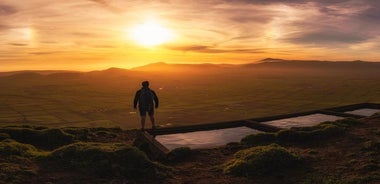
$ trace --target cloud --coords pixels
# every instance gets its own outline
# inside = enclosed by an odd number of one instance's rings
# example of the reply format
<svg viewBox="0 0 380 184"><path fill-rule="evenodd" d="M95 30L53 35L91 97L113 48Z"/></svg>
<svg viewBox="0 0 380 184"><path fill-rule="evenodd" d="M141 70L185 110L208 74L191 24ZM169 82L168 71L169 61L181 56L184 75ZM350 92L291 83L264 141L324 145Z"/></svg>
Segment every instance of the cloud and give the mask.
<svg viewBox="0 0 380 184"><path fill-rule="evenodd" d="M377 1L367 0L365 4L366 6L367 4L367 9L358 13L354 18L358 19L356 20L372 22L378 24L378 22L380 19L380 1Z"/></svg>
<svg viewBox="0 0 380 184"><path fill-rule="evenodd" d="M49 55L59 53L56 51L51 51L49 52L30 52L27 54L36 55Z"/></svg>
<svg viewBox="0 0 380 184"><path fill-rule="evenodd" d="M327 5L330 4L334 4L348 2L351 0L286 0L288 1L280 0L236 0L233 2L237 3L241 3L256 4L272 4L276 3L287 4L299 4L314 3L323 4ZM232 1L226 0L223 1L227 2L231 2Z"/></svg>
<svg viewBox="0 0 380 184"><path fill-rule="evenodd" d="M188 45L186 46L165 46L165 48L173 50L181 51L186 52L190 52L209 53L264 53L266 52L262 49L221 49L215 48L211 46L199 45Z"/></svg>
<svg viewBox="0 0 380 184"><path fill-rule="evenodd" d="M23 47L24 46L28 46L28 44L22 43L9 43L9 45L14 46L18 46Z"/></svg>
<svg viewBox="0 0 380 184"><path fill-rule="evenodd" d="M98 4L104 8L109 10L110 11L114 13L120 13L121 11L120 9L110 4L108 1L104 0L88 0L90 1Z"/></svg>
<svg viewBox="0 0 380 184"><path fill-rule="evenodd" d="M88 32L71 32L71 36L72 35L80 37L101 37L106 35L102 35L98 33Z"/></svg>
<svg viewBox="0 0 380 184"><path fill-rule="evenodd" d="M17 12L17 9L15 7L4 4L1 4L0 2L0 16L4 16L13 14Z"/></svg>
<svg viewBox="0 0 380 184"><path fill-rule="evenodd" d="M103 48L107 49L118 48L116 46L110 45L93 45L94 48Z"/></svg>
<svg viewBox="0 0 380 184"><path fill-rule="evenodd" d="M267 14L267 15L248 14L244 14L238 13L238 14L231 16L230 19L231 21L241 23L266 23L271 21L272 19L273 21L273 16Z"/></svg>
<svg viewBox="0 0 380 184"><path fill-rule="evenodd" d="M10 28L10 26L6 25L0 24L0 31L3 30L11 29Z"/></svg>
<svg viewBox="0 0 380 184"><path fill-rule="evenodd" d="M93 2L98 3L105 6L109 6L106 0L89 0Z"/></svg>
<svg viewBox="0 0 380 184"><path fill-rule="evenodd" d="M355 33L349 32L345 32L334 30L320 30L318 31L314 31L297 33L292 35L285 39L288 42L299 44L311 44L315 45L332 46L329 44L351 44L356 43L363 42L370 39L370 36L366 36Z"/></svg>
<svg viewBox="0 0 380 184"><path fill-rule="evenodd" d="M378 43L380 36L380 1L370 0L221 0L196 0L192 1L184 0L86 0L82 1L68 0L57 0L53 1L41 0L26 1L20 0L0 0L0 38L3 42L0 52L9 53L20 56L20 60L39 60L43 57L49 58L63 55L70 58L74 62L82 61L84 56L102 55L96 58L97 62L113 60L125 60L125 58L138 62L149 62L151 57L132 44L126 31L150 18L155 19L161 24L174 32L175 36L170 44L161 46L167 49L163 60L202 60L202 52L211 61L229 60L228 59L244 61L248 58L269 57L275 57L287 54L286 58L291 58L323 56L325 60L335 59L338 52L345 58L364 56L361 60L379 58ZM198 57L181 58L180 52L188 52L189 57L192 53ZM48 51L60 51L59 53ZM1 60L6 56L0 56Z"/></svg>

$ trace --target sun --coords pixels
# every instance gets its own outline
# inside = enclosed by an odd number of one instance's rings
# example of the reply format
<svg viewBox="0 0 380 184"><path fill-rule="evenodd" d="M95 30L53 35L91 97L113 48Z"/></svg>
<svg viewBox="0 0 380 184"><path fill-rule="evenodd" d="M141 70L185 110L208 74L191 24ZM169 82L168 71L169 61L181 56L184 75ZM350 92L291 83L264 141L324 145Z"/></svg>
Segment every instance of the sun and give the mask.
<svg viewBox="0 0 380 184"><path fill-rule="evenodd" d="M171 30L167 28L166 28L155 21L148 21L141 24L137 25L130 30L130 37L139 44L143 46L150 47L156 46L167 42L171 40L173 36L173 34Z"/></svg>

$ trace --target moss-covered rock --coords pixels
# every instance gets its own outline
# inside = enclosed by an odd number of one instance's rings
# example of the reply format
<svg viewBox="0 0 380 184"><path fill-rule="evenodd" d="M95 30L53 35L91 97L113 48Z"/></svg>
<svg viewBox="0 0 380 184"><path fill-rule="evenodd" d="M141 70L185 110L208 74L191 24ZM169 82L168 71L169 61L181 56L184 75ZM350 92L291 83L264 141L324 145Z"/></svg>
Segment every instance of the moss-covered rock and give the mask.
<svg viewBox="0 0 380 184"><path fill-rule="evenodd" d="M3 156L13 156L13 155L29 157L38 155L38 151L37 150L34 146L27 144L20 143L16 141L9 139L7 139L0 142L0 155Z"/></svg>
<svg viewBox="0 0 380 184"><path fill-rule="evenodd" d="M76 127L64 127L66 128L62 128L62 129L64 132L72 135L76 137L74 138L79 141L87 141L102 138L107 138L105 139L112 138L116 138L122 131L121 127L109 128L98 127L94 128Z"/></svg>
<svg viewBox="0 0 380 184"><path fill-rule="evenodd" d="M95 132L95 135L99 137L112 138L118 137L117 136L117 134L113 132L107 131L99 131Z"/></svg>
<svg viewBox="0 0 380 184"><path fill-rule="evenodd" d="M0 141L10 138L10 136L8 134L4 133L0 133Z"/></svg>
<svg viewBox="0 0 380 184"><path fill-rule="evenodd" d="M65 127L61 129L64 131L64 132L72 135L76 137L74 138L81 141L86 141L94 134L88 129L90 128L78 127Z"/></svg>
<svg viewBox="0 0 380 184"><path fill-rule="evenodd" d="M150 156L154 155L151 151L150 146L149 148L149 143L148 143L144 140L139 137L138 136L135 140L134 138L133 145L134 146L138 148L138 149L142 151L147 155L149 156L150 154ZM150 158L153 159L155 158Z"/></svg>
<svg viewBox="0 0 380 184"><path fill-rule="evenodd" d="M265 174L269 174L275 172L281 172L295 168L300 165L300 157L295 154L276 144L270 144L272 145L254 147L240 151L234 154L235 159L229 161L225 163L223 169L224 173L226 173L241 176L249 176Z"/></svg>
<svg viewBox="0 0 380 184"><path fill-rule="evenodd" d="M84 143L80 142L64 146L53 151L47 160L59 163L65 167L79 170L85 172L96 174L102 177L119 176L136 179L140 177L158 177L166 171L166 167L150 161L144 153L135 147L132 147L121 143L119 144L93 143Z"/></svg>
<svg viewBox="0 0 380 184"><path fill-rule="evenodd" d="M193 151L188 147L178 147L180 148L176 148L172 150L168 153L167 158L170 161L181 161L186 159L193 154Z"/></svg>
<svg viewBox="0 0 380 184"><path fill-rule="evenodd" d="M354 118L344 118L346 119L342 119L331 122L325 122L320 124L319 126L322 126L326 124L330 124L335 125L339 127L342 127L346 128L359 125L363 123L359 120Z"/></svg>
<svg viewBox="0 0 380 184"><path fill-rule="evenodd" d="M308 130L302 129L304 130L294 129L282 130L277 133L277 137L278 141L283 142L296 142L315 141L324 140L324 139L339 135L343 133L344 132L344 128L333 124L324 124L311 128Z"/></svg>
<svg viewBox="0 0 380 184"><path fill-rule="evenodd" d="M32 144L32 145L42 149L52 149L65 145L72 143L74 140L74 136L70 134L68 134L64 132L60 129L37 129L25 127L6 127L0 129L0 132L8 134L11 138L19 142L28 144Z"/></svg>
<svg viewBox="0 0 380 184"><path fill-rule="evenodd" d="M258 134L252 134L245 137L241 140L242 143L248 145L262 145L272 143L276 141L276 134L272 133L260 133Z"/></svg>

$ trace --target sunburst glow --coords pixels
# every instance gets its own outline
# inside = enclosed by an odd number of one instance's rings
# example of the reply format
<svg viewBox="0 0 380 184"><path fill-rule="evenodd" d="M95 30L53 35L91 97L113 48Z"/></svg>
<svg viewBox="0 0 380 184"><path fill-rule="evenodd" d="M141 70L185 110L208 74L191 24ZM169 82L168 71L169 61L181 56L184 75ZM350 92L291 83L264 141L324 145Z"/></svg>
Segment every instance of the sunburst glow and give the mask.
<svg viewBox="0 0 380 184"><path fill-rule="evenodd" d="M171 30L165 27L154 21L149 21L142 24L136 26L131 29L130 34L131 38L139 44L143 46L151 47L152 46L156 46L167 42L171 40L173 36L173 34Z"/></svg>

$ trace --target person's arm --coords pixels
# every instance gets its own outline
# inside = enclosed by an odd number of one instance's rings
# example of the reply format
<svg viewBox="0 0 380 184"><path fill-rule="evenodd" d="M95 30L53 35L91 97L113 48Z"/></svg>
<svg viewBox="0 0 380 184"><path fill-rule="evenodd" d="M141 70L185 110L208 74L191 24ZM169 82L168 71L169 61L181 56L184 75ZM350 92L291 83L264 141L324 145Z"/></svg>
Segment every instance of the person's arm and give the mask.
<svg viewBox="0 0 380 184"><path fill-rule="evenodd" d="M157 96L155 92L153 91L152 91L154 99L155 104L155 108L158 108L159 105L159 101Z"/></svg>
<svg viewBox="0 0 380 184"><path fill-rule="evenodd" d="M135 95L133 105L134 109L138 108L137 107L137 104L139 100L140 94L140 90L138 90Z"/></svg>

